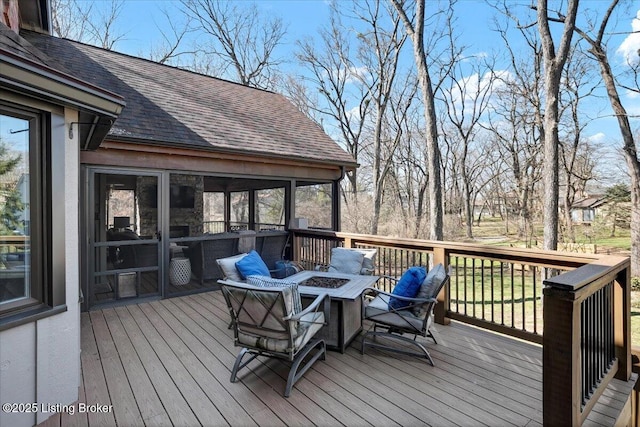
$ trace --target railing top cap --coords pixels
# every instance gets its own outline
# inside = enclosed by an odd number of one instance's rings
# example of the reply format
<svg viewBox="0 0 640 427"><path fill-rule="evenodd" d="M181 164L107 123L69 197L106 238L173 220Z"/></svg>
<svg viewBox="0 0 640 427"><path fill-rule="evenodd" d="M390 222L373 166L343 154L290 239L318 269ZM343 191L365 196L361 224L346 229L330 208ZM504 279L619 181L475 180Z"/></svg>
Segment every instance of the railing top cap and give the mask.
<svg viewBox="0 0 640 427"><path fill-rule="evenodd" d="M585 286L607 275L614 275L626 268L630 267L630 261L629 257L607 256L598 260L562 274L545 280L544 285L561 290L572 291L576 291Z"/></svg>

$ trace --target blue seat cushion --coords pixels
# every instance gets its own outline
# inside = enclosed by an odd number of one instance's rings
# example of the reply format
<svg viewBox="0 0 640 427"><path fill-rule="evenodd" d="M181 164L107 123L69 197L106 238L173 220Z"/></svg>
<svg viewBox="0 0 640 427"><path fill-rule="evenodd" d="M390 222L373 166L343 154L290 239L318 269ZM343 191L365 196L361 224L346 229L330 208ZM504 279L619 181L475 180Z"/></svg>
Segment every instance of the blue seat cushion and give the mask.
<svg viewBox="0 0 640 427"><path fill-rule="evenodd" d="M236 262L236 267L242 279L246 279L249 275L265 276L269 277L270 275L269 269L258 253L254 249L243 258Z"/></svg>
<svg viewBox="0 0 640 427"><path fill-rule="evenodd" d="M394 295L411 298L415 298L426 276L426 271L424 267L410 267L402 276L391 293ZM400 299L391 297L389 301L389 307L398 310L410 305L410 302L400 300Z"/></svg>

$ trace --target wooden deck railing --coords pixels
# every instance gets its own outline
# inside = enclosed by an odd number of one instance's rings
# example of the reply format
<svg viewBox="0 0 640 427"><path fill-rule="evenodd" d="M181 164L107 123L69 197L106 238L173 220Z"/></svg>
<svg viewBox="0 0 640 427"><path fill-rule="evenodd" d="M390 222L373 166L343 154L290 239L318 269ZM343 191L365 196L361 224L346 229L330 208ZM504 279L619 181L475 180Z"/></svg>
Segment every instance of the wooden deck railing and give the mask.
<svg viewBox="0 0 640 427"><path fill-rule="evenodd" d="M573 254L520 248L396 238L314 230L294 230L294 259L308 269L312 269L315 265L329 263L331 248L338 246L377 248L376 275L400 276L408 267L415 265L429 266L440 263L450 268L451 279L450 284L439 297L440 303L436 308L436 322L445 324L450 318L538 343L542 343L543 318L542 307L542 296L543 280L548 276L579 267L597 259L596 255ZM382 280L382 285L389 291L391 283Z"/></svg>
<svg viewBox="0 0 640 427"><path fill-rule="evenodd" d="M378 252L376 275L400 276L407 267L414 265L430 266L439 262L450 268L451 284L440 293L435 312L435 321L442 324L454 319L519 338L543 344L544 370L543 400L544 424L579 426L613 377L628 380L631 372L630 313L630 263L629 258L567 253L519 248L407 239L314 230L293 230L293 258L307 268L329 263L331 248L338 246L377 248ZM390 290L390 284L382 282L383 286Z"/></svg>
<svg viewBox="0 0 640 427"><path fill-rule="evenodd" d="M628 258L614 257L603 257L594 262L559 276L545 280L544 299L544 317L547 322L543 342L543 417L545 425L580 426L612 378L628 380L631 373L630 298L630 263Z"/></svg>
<svg viewBox="0 0 640 427"><path fill-rule="evenodd" d="M219 221L205 221L203 224L203 232L211 234L222 233L228 231L232 231L249 230L249 223L245 222L234 222L232 221L228 222L221 220ZM286 227L282 224L264 223L256 223L254 227L255 231L262 231L275 230L284 231Z"/></svg>

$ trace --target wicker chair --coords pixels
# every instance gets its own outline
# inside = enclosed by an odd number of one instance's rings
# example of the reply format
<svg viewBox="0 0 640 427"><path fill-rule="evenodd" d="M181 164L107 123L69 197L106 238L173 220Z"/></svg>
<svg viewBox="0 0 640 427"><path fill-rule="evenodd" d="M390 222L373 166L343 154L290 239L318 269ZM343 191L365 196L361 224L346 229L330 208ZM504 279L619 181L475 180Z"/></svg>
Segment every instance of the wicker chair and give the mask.
<svg viewBox="0 0 640 427"><path fill-rule="evenodd" d="M276 262L280 260L284 259L284 254L289 237L289 233L285 231L266 231L257 233L256 238L256 244L255 246L256 250L264 261L268 268L272 271L276 269Z"/></svg>
<svg viewBox="0 0 640 427"><path fill-rule="evenodd" d="M192 273L199 279L201 284L206 280L217 280L225 277L216 262L216 259L238 254L238 243L239 235L236 233L222 233L206 239L198 241L191 245L187 252L190 260Z"/></svg>
<svg viewBox="0 0 640 427"><path fill-rule="evenodd" d="M284 397L289 397L293 386L318 359L324 360L326 356L326 346L324 341L313 337L328 320L328 296L324 294L319 296L303 311L296 313L294 299L300 296L291 287L273 288L266 288L230 281L218 281L222 286L222 291L231 315L231 325L234 331L234 345L242 348L235 361L231 375L231 382L235 382L239 371L257 357L262 356L284 359L292 362L284 393ZM244 357L248 354L249 358L243 362Z"/></svg>

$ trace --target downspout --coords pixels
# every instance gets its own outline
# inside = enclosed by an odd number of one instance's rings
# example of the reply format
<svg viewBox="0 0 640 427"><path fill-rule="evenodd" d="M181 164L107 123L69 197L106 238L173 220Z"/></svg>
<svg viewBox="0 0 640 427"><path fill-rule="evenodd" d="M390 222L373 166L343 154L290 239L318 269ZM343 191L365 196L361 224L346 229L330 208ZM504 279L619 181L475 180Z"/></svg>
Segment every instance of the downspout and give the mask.
<svg viewBox="0 0 640 427"><path fill-rule="evenodd" d="M346 174L345 166L340 166L340 170L341 174L339 179L333 181L332 213L332 227L334 231L341 231L341 211L340 188L340 183L344 178Z"/></svg>

